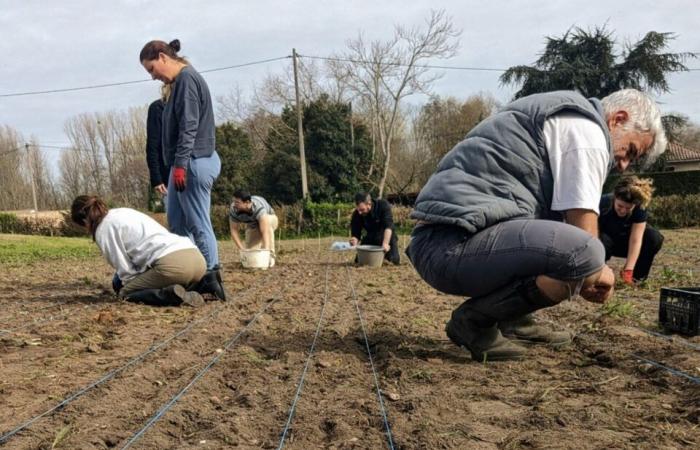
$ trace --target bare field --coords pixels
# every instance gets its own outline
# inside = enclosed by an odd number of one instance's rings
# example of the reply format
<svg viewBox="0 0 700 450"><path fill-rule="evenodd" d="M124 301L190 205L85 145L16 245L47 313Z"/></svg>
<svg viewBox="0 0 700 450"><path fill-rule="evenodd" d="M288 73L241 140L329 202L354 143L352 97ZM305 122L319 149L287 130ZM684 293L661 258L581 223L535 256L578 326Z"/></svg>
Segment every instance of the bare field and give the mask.
<svg viewBox="0 0 700 450"><path fill-rule="evenodd" d="M659 287L700 286L700 229L665 231L666 242L647 286L618 289L615 301L603 307L578 299L538 313L542 319L576 334L573 344L563 348L532 346L528 360L515 363L479 363L448 341L442 328L461 298L440 294L423 283L407 261L377 270L351 266L351 254L326 252L332 240L282 241L276 268L251 273L240 268L230 242L221 244L229 302L209 302L201 309L151 307L118 301L110 293L111 270L97 254L32 259L25 263L0 264L0 435L6 436L3 449L89 449L122 448L164 449L278 448L285 428L285 448L375 449L393 446L398 449L630 448L667 449L700 447L700 384L644 361L658 362L696 379L700 378L700 337L665 339L645 332L656 329ZM1 244L18 238L0 235ZM373 369L382 395L380 404Z"/></svg>

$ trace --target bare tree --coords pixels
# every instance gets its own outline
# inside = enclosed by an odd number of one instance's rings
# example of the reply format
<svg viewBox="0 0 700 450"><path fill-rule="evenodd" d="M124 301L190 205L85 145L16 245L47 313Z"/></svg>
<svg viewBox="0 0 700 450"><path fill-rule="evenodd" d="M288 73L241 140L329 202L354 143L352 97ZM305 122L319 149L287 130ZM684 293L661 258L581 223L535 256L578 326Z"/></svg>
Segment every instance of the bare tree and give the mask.
<svg viewBox="0 0 700 450"><path fill-rule="evenodd" d="M64 198L69 201L79 195L89 192L89 188L84 184L81 166L81 158L79 153L73 149L67 149L61 155L59 161L60 182L61 188Z"/></svg>
<svg viewBox="0 0 700 450"><path fill-rule="evenodd" d="M28 145L28 152L25 152L24 159L24 166L27 173L27 179L31 182L32 179L35 184L37 202L39 209L46 210L52 210L60 207L60 195L47 162L45 154L41 150L41 145L33 138Z"/></svg>
<svg viewBox="0 0 700 450"><path fill-rule="evenodd" d="M393 37L387 41L377 41L366 42L362 34L348 42L348 51L339 57L339 61L334 65L333 72L341 77L369 109L369 114L376 126L377 138L382 155L382 171L378 186L379 196L383 194L392 157L392 143L396 129L401 102L405 97L418 93L428 93L431 84L442 75L431 73L424 63L433 58L449 58L455 55L458 45L457 39L462 32L454 28L451 18L443 11L431 11L424 28L396 26Z"/></svg>
<svg viewBox="0 0 700 450"><path fill-rule="evenodd" d="M148 171L145 159L146 133L145 129L146 107L140 107L122 111L111 111L104 113L81 114L68 120L65 127L72 146L62 154L59 165L64 193L69 197L89 192L96 193L121 205L140 207L146 207L148 202Z"/></svg>
<svg viewBox="0 0 700 450"><path fill-rule="evenodd" d="M66 123L64 129L73 147L80 157L80 166L82 178L85 182L85 190L101 195L106 194L105 185L105 160L104 151L98 136L98 120L95 114L90 114L84 113L69 119Z"/></svg>
<svg viewBox="0 0 700 450"><path fill-rule="evenodd" d="M453 148L455 144L463 139L471 129L484 119L490 116L497 109L497 101L490 95L481 93L470 97L463 101L450 97L444 98L436 97L424 105L415 119L414 127L416 136L429 150L428 157L432 172L437 164L447 152Z"/></svg>
<svg viewBox="0 0 700 450"><path fill-rule="evenodd" d="M31 187L28 182L26 169L23 163L25 151L24 140L20 134L13 128L8 126L0 126L0 188L3 192L0 196L0 209L5 210L23 209L31 206Z"/></svg>

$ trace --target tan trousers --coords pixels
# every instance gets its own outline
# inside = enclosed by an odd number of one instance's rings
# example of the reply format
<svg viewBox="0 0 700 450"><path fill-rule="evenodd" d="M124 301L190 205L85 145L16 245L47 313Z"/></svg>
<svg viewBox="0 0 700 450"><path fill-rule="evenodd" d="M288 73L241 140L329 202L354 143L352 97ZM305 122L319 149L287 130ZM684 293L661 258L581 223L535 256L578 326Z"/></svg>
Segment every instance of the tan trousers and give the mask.
<svg viewBox="0 0 700 450"><path fill-rule="evenodd" d="M202 278L206 271L206 263L204 258L198 249L185 249L170 253L155 261L150 269L145 272L138 275L129 281L120 291L120 296L126 296L131 293L146 289L157 289L176 284L182 285L186 288L196 283Z"/></svg>
<svg viewBox="0 0 700 450"><path fill-rule="evenodd" d="M246 225L245 236L245 249L260 249L262 246L262 234L260 228L252 228ZM278 227L278 219L276 215L270 215L269 219L269 223L271 230L271 250L275 253L275 231Z"/></svg>

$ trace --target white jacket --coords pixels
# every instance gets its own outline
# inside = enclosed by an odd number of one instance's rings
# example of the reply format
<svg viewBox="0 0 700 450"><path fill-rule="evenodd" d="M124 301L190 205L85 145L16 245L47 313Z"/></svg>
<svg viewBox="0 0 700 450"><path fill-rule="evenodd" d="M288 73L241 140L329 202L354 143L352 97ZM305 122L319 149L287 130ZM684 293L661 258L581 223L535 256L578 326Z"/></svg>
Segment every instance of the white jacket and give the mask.
<svg viewBox="0 0 700 450"><path fill-rule="evenodd" d="M121 280L125 283L135 276L148 270L155 261L168 254L185 249L197 248L189 238L176 235L171 233L153 219L142 213L129 208L117 208L109 210L97 228L95 234L95 241L104 256L112 267L114 267Z"/></svg>

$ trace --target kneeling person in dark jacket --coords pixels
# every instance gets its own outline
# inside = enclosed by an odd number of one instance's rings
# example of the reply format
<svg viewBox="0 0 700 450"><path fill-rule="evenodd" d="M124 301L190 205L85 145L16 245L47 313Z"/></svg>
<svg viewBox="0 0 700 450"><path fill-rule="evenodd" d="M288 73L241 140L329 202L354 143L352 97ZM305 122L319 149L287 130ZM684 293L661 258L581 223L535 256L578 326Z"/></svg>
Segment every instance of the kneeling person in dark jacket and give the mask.
<svg viewBox="0 0 700 450"><path fill-rule="evenodd" d="M366 192L355 194L355 200L356 208L352 215L351 222L351 235L350 244L354 246L359 243L365 245L377 245L383 247L385 254L385 259L396 265L400 264L400 257L398 249L398 241L394 227L391 206L385 199L374 199ZM365 236L361 237L363 228L366 232Z"/></svg>

